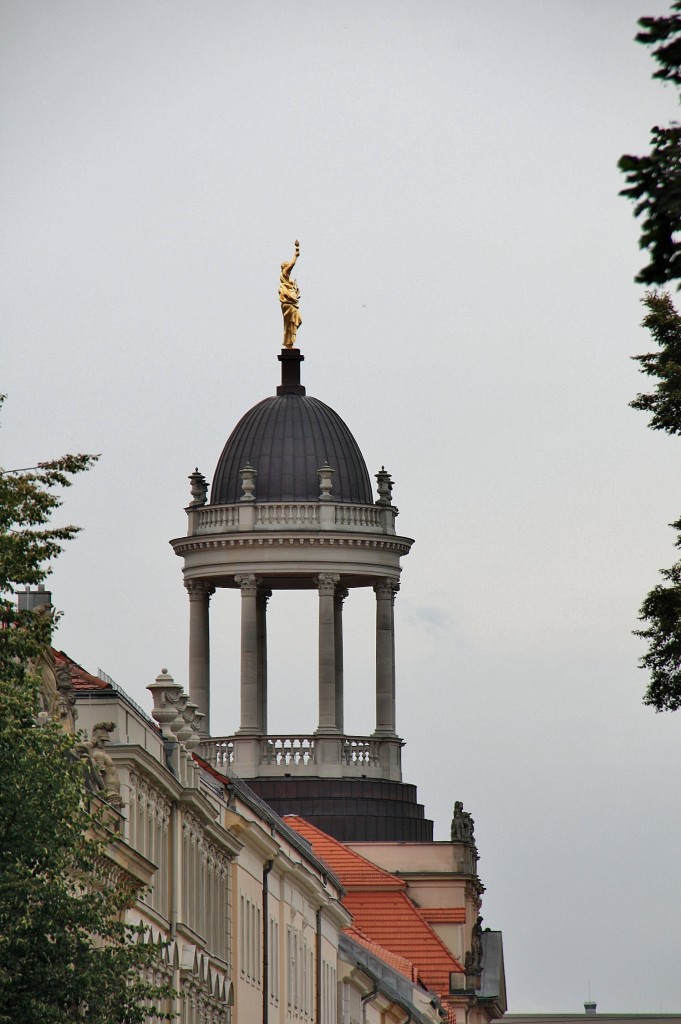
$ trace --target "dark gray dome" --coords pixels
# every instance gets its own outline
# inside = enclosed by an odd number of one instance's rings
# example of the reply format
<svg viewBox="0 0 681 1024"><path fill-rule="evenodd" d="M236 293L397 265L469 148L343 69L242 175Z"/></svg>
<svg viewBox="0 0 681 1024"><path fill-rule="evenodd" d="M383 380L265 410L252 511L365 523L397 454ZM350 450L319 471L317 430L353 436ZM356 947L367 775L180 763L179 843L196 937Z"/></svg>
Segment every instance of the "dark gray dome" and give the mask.
<svg viewBox="0 0 681 1024"><path fill-rule="evenodd" d="M240 472L248 462L256 470L255 495L257 501L318 501L320 493L320 483L317 471L326 463L335 471L332 481L331 500L347 503L370 504L374 501L369 474L359 447L347 426L334 410L315 398L305 395L304 388L289 378L289 383L277 388L278 394L264 399L247 412L235 427L226 444L216 467L211 490L211 504L228 504L238 502L243 494ZM297 372L299 365L290 368Z"/></svg>

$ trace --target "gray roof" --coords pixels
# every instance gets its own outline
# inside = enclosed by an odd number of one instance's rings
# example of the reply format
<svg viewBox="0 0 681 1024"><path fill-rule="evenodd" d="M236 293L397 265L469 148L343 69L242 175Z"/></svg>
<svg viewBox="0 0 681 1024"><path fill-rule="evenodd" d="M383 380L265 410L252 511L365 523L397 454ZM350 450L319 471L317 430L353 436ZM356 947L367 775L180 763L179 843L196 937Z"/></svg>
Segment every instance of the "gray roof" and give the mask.
<svg viewBox="0 0 681 1024"><path fill-rule="evenodd" d="M379 991L401 1006L411 1015L410 1019L417 1024L427 1024L427 1019L413 1003L413 993L416 986L376 956L345 933L341 932L339 936L339 954L345 958L347 962L354 963L377 983ZM439 1004L437 996L433 993L433 999Z"/></svg>
<svg viewBox="0 0 681 1024"><path fill-rule="evenodd" d="M248 411L235 427L226 443L217 465L212 484L210 504L231 504L239 501L243 493L240 472L248 462L256 470L255 499L261 502L293 501L297 502L318 501L320 493L320 483L317 471L326 463L334 470L331 495L333 500L345 503L372 504L374 500L369 474L360 449L348 427L337 413L318 399L305 395L301 385L298 393L283 393L264 399Z"/></svg>

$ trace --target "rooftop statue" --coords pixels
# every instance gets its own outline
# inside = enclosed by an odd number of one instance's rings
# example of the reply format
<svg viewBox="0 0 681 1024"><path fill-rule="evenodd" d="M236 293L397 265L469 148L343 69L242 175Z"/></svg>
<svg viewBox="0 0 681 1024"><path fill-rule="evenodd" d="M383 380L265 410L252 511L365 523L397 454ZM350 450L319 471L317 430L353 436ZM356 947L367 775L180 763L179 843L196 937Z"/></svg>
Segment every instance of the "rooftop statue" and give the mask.
<svg viewBox="0 0 681 1024"><path fill-rule="evenodd" d="M456 801L454 807L453 816L451 826L451 842L461 842L475 845L474 830L474 820L469 812L463 811L463 803L460 801Z"/></svg>
<svg viewBox="0 0 681 1024"><path fill-rule="evenodd" d="M75 745L74 754L84 764L86 788L100 796L115 808L120 809L123 805L120 778L114 762L106 750L106 746L110 741L110 735L115 729L115 722L97 722L92 729L91 740L84 737Z"/></svg>
<svg viewBox="0 0 681 1024"><path fill-rule="evenodd" d="M283 346L289 350L295 346L297 329L302 323L299 307L300 292L296 281L289 276L300 254L299 240L295 240L295 254L292 260L281 264L281 271L279 291L279 298L281 305L284 322L284 335Z"/></svg>

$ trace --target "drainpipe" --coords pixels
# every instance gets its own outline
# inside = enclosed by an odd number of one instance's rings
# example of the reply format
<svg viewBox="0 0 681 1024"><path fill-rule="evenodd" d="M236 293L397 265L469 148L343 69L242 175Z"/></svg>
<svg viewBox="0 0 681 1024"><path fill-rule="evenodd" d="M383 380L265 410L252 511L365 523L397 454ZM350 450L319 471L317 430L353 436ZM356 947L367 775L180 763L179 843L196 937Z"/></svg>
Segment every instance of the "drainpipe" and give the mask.
<svg viewBox="0 0 681 1024"><path fill-rule="evenodd" d="M273 867L273 861L269 860L265 864L263 869L262 892L262 927L263 931L262 950L262 983L263 1003L262 1018L263 1024L268 1024L269 994L269 934L268 895L268 877Z"/></svg>
<svg viewBox="0 0 681 1024"><path fill-rule="evenodd" d="M372 977L374 982L372 990L360 998L362 1010L362 1018L363 1024L366 1024L366 1011L367 1004L375 999L378 994L378 979L364 968L362 965L358 965L359 969L370 977Z"/></svg>
<svg viewBox="0 0 681 1024"><path fill-rule="evenodd" d="M321 906L316 910L316 982L315 1005L316 1020L317 1024L321 1024L321 1018L322 1002L321 998L322 978L322 929Z"/></svg>

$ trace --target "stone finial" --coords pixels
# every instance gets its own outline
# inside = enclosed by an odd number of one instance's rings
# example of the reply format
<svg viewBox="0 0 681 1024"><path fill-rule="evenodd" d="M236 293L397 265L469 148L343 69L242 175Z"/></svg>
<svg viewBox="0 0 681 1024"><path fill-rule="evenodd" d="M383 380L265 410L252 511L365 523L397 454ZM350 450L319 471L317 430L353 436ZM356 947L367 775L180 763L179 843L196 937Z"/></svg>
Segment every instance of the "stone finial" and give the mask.
<svg viewBox="0 0 681 1024"><path fill-rule="evenodd" d="M392 506L392 490L394 483L389 472L386 471L383 465L381 469L375 476L377 483L378 498L376 502L377 505L388 506Z"/></svg>
<svg viewBox="0 0 681 1024"><path fill-rule="evenodd" d="M239 500L248 502L255 501L255 480L257 472L250 463L248 460L246 464L240 471L242 483L242 494Z"/></svg>
<svg viewBox="0 0 681 1024"><path fill-rule="evenodd" d="M335 470L330 467L327 461L317 472L320 480L320 500L332 500L332 494L331 494Z"/></svg>
<svg viewBox="0 0 681 1024"><path fill-rule="evenodd" d="M186 742L194 733L194 727L191 721L193 717L193 708L187 713L187 707L189 703L189 696L183 691L179 696L178 700L179 706L179 712L175 718L170 724L170 730L174 734L176 741L186 746Z"/></svg>
<svg viewBox="0 0 681 1024"><path fill-rule="evenodd" d="M190 507L200 506L206 504L207 496L208 484L203 474L199 472L197 467L193 473L188 478L190 482L192 499L190 503Z"/></svg>
<svg viewBox="0 0 681 1024"><path fill-rule="evenodd" d="M185 721L191 728L191 733L184 741L187 750L192 751L200 742L197 717L201 718L205 717L198 711L198 705L189 699L182 713Z"/></svg>
<svg viewBox="0 0 681 1024"><path fill-rule="evenodd" d="M184 694L181 684L175 682L172 677L164 667L153 683L149 684L147 688L152 694L154 701L154 707L151 713L153 718L157 721L166 740L174 740L174 734L171 725L177 719L188 700L188 695Z"/></svg>

